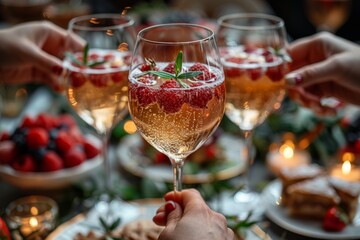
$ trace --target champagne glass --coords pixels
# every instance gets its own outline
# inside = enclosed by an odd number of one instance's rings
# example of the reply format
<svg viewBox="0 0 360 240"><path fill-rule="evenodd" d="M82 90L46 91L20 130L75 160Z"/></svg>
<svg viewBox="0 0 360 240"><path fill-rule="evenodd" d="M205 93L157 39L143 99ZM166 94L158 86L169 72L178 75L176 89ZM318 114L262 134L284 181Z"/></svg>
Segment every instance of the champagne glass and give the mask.
<svg viewBox="0 0 360 240"><path fill-rule="evenodd" d="M185 158L199 148L217 128L224 114L225 100L225 87L223 71L213 31L207 28L197 25L180 23L178 24L167 24L151 26L139 32L137 37L129 75L129 110L133 120L143 138L159 151L168 156L172 164L174 176L174 191L182 191L182 169Z"/></svg>
<svg viewBox="0 0 360 240"><path fill-rule="evenodd" d="M235 194L236 206L240 205L242 211L249 211L259 207L260 196L249 187L248 171L255 154L252 143L252 134L254 129L263 122L272 111L279 108L285 95L285 84L284 75L288 72L287 62L288 58L285 48L287 44L284 22L278 17L262 14L233 14L226 15L218 19L218 25L217 37L221 59L224 69L227 94L225 114L228 118L240 128L244 139L247 159L245 164L244 179L245 183L240 191Z"/></svg>
<svg viewBox="0 0 360 240"><path fill-rule="evenodd" d="M105 185L99 201L96 205L100 212L111 213L110 204L115 204L115 197L112 191L111 166L108 157L108 145L111 132L113 128L128 112L127 106L128 96L128 75L132 52L135 41L136 35L133 27L134 21L127 17L115 14L94 14L74 18L69 22L68 31L82 38L87 44L82 52L77 52L67 53L63 64L66 73L64 77L66 81L66 94L68 101L80 118L93 128L102 140L102 152L105 171Z"/></svg>

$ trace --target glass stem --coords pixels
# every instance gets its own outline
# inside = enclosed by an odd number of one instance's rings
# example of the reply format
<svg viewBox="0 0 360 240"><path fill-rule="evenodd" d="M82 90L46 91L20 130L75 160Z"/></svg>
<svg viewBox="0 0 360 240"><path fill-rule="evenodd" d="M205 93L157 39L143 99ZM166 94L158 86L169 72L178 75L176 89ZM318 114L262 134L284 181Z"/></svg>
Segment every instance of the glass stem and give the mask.
<svg viewBox="0 0 360 240"><path fill-rule="evenodd" d="M182 189L182 181L183 173L182 169L183 167L184 161L180 160L173 160L172 158L171 163L172 161L173 173L173 186L174 192L181 191Z"/></svg>
<svg viewBox="0 0 360 240"><path fill-rule="evenodd" d="M109 133L105 133L103 137L102 136L103 148L102 152L104 168L105 177L104 175L105 180L104 185L105 183L104 189L105 187L105 192L108 197L111 195L111 188L112 190L111 183L111 166L108 155L109 137L110 139Z"/></svg>
<svg viewBox="0 0 360 240"><path fill-rule="evenodd" d="M243 190L245 191L249 191L251 190L250 183L250 173L249 175L250 168L253 162L253 156L252 152L253 148L252 135L252 131L248 130L247 131L243 131L243 134L245 142L246 160L245 164L244 179L244 183Z"/></svg>

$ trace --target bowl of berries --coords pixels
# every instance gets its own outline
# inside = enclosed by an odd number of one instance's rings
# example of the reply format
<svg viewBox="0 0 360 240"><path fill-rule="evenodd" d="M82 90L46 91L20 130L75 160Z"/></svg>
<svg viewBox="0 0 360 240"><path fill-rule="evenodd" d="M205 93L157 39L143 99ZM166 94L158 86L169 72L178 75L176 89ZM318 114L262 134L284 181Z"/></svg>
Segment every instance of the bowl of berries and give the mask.
<svg viewBox="0 0 360 240"><path fill-rule="evenodd" d="M25 189L49 189L62 188L70 185L82 179L87 176L92 172L98 169L102 162L100 155L100 142L94 135L83 135L75 120L70 114L64 114L56 116L48 114L42 113L34 117L25 116L20 124L11 132L2 132L0 135L0 178L6 182L17 187Z"/></svg>

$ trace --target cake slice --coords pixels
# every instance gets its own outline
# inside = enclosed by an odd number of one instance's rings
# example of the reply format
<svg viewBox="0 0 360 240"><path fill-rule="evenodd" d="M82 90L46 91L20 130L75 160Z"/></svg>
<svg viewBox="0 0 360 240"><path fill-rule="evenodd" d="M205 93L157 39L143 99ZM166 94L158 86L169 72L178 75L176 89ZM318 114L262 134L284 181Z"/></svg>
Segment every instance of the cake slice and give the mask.
<svg viewBox="0 0 360 240"><path fill-rule="evenodd" d="M340 198L340 203L339 205L349 217L351 223L354 218L357 210L360 192L360 182L351 182L343 180L338 178L330 177L329 180L330 185L332 186Z"/></svg>
<svg viewBox="0 0 360 240"><path fill-rule="evenodd" d="M327 177L318 177L313 179L302 181L292 185L288 189L288 204L287 204L290 217L291 216L312 219L322 219L329 208L336 206L340 203L340 199L335 190L331 186Z"/></svg>
<svg viewBox="0 0 360 240"><path fill-rule="evenodd" d="M323 176L325 173L324 169L320 166L316 164L312 164L308 165L300 166L296 168L283 168L280 172L279 177L282 183L281 204L286 207L288 200L288 188L292 185L299 182L306 180L312 179L321 176Z"/></svg>

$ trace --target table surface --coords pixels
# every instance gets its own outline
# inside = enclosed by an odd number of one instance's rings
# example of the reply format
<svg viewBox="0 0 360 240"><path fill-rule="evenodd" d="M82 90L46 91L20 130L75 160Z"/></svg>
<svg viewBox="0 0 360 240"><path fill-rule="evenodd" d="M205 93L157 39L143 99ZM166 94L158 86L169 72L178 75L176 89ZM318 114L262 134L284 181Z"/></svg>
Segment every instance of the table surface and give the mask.
<svg viewBox="0 0 360 240"><path fill-rule="evenodd" d="M0 179L0 212L3 212L7 205L12 201L21 197L29 195L46 195L58 202L60 215L59 224L64 223L86 210L87 208L86 204L80 200L85 196L79 196L79 192L77 187L71 186L69 188L54 190L26 190L14 187L5 182ZM19 115L17 119L1 119L0 126L0 130L7 129L17 125L21 117L27 114L33 115L37 115L38 112L46 112L54 106L54 96L48 93L48 90L40 88L31 96L23 112ZM300 236L284 229L271 222L263 213L256 217L259 223L256 226L273 239L281 239L285 240L289 239L293 240L300 239L312 239ZM255 185L260 185L265 186L275 178L268 170L263 161L255 161L250 172L251 182ZM117 177L122 177L128 184L141 185L141 179L128 173L121 168L116 160L116 143L110 146L110 155L113 165L112 169L116 172ZM88 177L91 180L101 181L102 174L94 174ZM235 181L240 177L237 177L233 179Z"/></svg>

